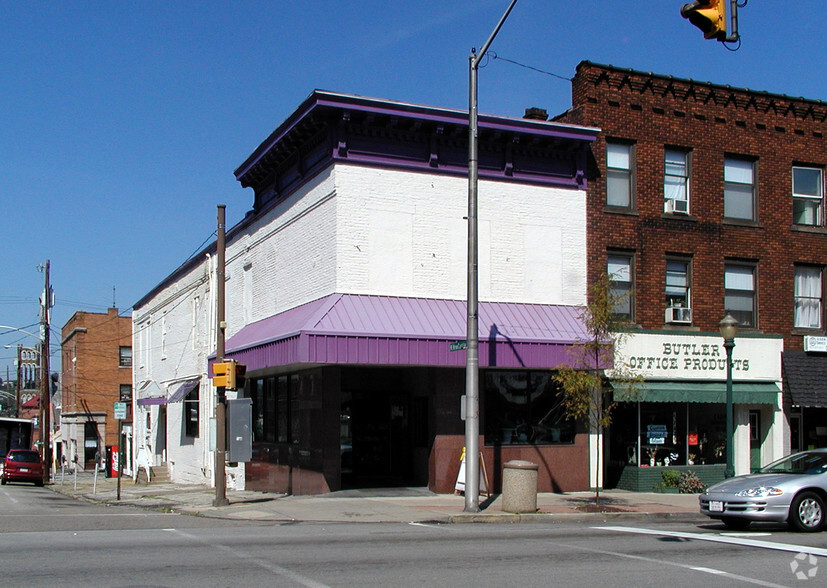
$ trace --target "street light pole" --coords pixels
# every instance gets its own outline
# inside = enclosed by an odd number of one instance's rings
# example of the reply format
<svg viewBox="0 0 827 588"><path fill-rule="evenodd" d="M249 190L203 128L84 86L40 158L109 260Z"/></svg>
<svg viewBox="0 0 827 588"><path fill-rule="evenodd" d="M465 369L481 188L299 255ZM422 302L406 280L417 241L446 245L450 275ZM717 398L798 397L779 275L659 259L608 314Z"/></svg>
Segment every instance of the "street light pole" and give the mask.
<svg viewBox="0 0 827 588"><path fill-rule="evenodd" d="M466 374L465 469L465 512L479 512L479 482L480 478L479 449L479 351L478 328L478 221L477 217L478 201L478 88L477 84L479 64L518 0L511 0L509 6L478 54L473 49L469 58L469 131L468 184L468 254L467 285Z"/></svg>
<svg viewBox="0 0 827 588"><path fill-rule="evenodd" d="M724 475L727 479L735 476L734 466L733 400L732 365L732 352L735 345L734 341L737 331L739 323L728 313L719 323L719 330L724 339L724 346L726 354L726 462Z"/></svg>
<svg viewBox="0 0 827 588"><path fill-rule="evenodd" d="M51 397L50 384L51 386L49 349L50 341L50 312L52 304L52 299L50 280L50 260L45 260L44 273L45 278L41 320L42 346L41 353L41 415L41 440L43 444L43 483L50 483L52 459L51 440Z"/></svg>

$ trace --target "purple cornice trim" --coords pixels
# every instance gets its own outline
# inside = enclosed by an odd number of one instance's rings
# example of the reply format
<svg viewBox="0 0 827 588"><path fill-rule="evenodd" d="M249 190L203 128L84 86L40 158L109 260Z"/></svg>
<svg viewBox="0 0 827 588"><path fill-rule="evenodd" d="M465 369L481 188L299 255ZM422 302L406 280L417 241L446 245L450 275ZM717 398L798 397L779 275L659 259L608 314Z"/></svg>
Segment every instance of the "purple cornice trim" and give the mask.
<svg viewBox="0 0 827 588"><path fill-rule="evenodd" d="M235 176L238 181L243 181L243 177L260 162L262 158L291 132L300 123L317 110L338 110L342 112L365 112L378 115L414 118L428 122L467 126L468 122L468 112L464 111L432 107L339 94L315 91L236 169ZM592 142L600 132L598 128L564 124L560 123L479 114L478 123L481 130L492 130L570 140Z"/></svg>

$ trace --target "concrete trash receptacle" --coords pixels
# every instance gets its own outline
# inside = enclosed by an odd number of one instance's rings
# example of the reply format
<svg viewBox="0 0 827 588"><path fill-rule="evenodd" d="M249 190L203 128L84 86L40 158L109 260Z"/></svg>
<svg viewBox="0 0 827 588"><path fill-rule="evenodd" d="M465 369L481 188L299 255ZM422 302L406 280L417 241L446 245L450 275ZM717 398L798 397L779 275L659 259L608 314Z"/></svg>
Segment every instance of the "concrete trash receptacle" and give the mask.
<svg viewBox="0 0 827 588"><path fill-rule="evenodd" d="M528 461L520 460L511 460L503 465L502 492L502 508L503 512L522 513L532 513L537 511L537 491L538 465Z"/></svg>

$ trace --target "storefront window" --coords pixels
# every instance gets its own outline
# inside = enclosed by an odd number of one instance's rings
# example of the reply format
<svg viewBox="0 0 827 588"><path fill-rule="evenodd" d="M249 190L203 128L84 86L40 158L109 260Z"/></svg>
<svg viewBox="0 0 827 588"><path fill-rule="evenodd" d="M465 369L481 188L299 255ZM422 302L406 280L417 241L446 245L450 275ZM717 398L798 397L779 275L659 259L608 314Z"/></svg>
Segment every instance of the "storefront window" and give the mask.
<svg viewBox="0 0 827 588"><path fill-rule="evenodd" d="M726 462L726 439L725 405L708 403L670 403L644 402L639 405L624 402L615 409L612 427L613 459L633 466L636 462L643 466L671 466L722 464ZM637 439L628 421L635 418L635 413L639 414L639 425Z"/></svg>
<svg viewBox="0 0 827 588"><path fill-rule="evenodd" d="M726 463L726 409L724 404L694 404L689 404L689 433L688 444L690 456L694 464L702 465L709 464L721 464Z"/></svg>
<svg viewBox="0 0 827 588"><path fill-rule="evenodd" d="M641 406L640 415L640 431L641 463L656 466L686 464L686 408L684 403L646 403Z"/></svg>
<svg viewBox="0 0 827 588"><path fill-rule="evenodd" d="M485 440L487 444L504 445L517 445L521 444L536 445L574 443L575 423L566 419L562 395L549 372L503 371L486 371L484 375L485 421Z"/></svg>

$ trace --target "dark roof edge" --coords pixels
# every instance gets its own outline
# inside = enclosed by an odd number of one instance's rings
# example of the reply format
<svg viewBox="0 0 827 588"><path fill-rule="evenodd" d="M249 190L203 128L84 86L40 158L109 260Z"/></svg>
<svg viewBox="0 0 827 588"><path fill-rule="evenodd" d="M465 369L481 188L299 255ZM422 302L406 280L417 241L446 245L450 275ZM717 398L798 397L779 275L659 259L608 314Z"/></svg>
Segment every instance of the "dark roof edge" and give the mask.
<svg viewBox="0 0 827 588"><path fill-rule="evenodd" d="M820 100L775 93L747 88L715 83L706 81L700 81L689 78L680 78L674 76L641 71L628 68L624 68L583 60L577 65L576 70L579 71L582 66L589 66L617 72L625 73L668 81L675 81L693 85L705 86L710 88L714 88L729 92L741 92L751 94L759 94L766 97L793 101L810 103L822 105L827 105L827 102Z"/></svg>

